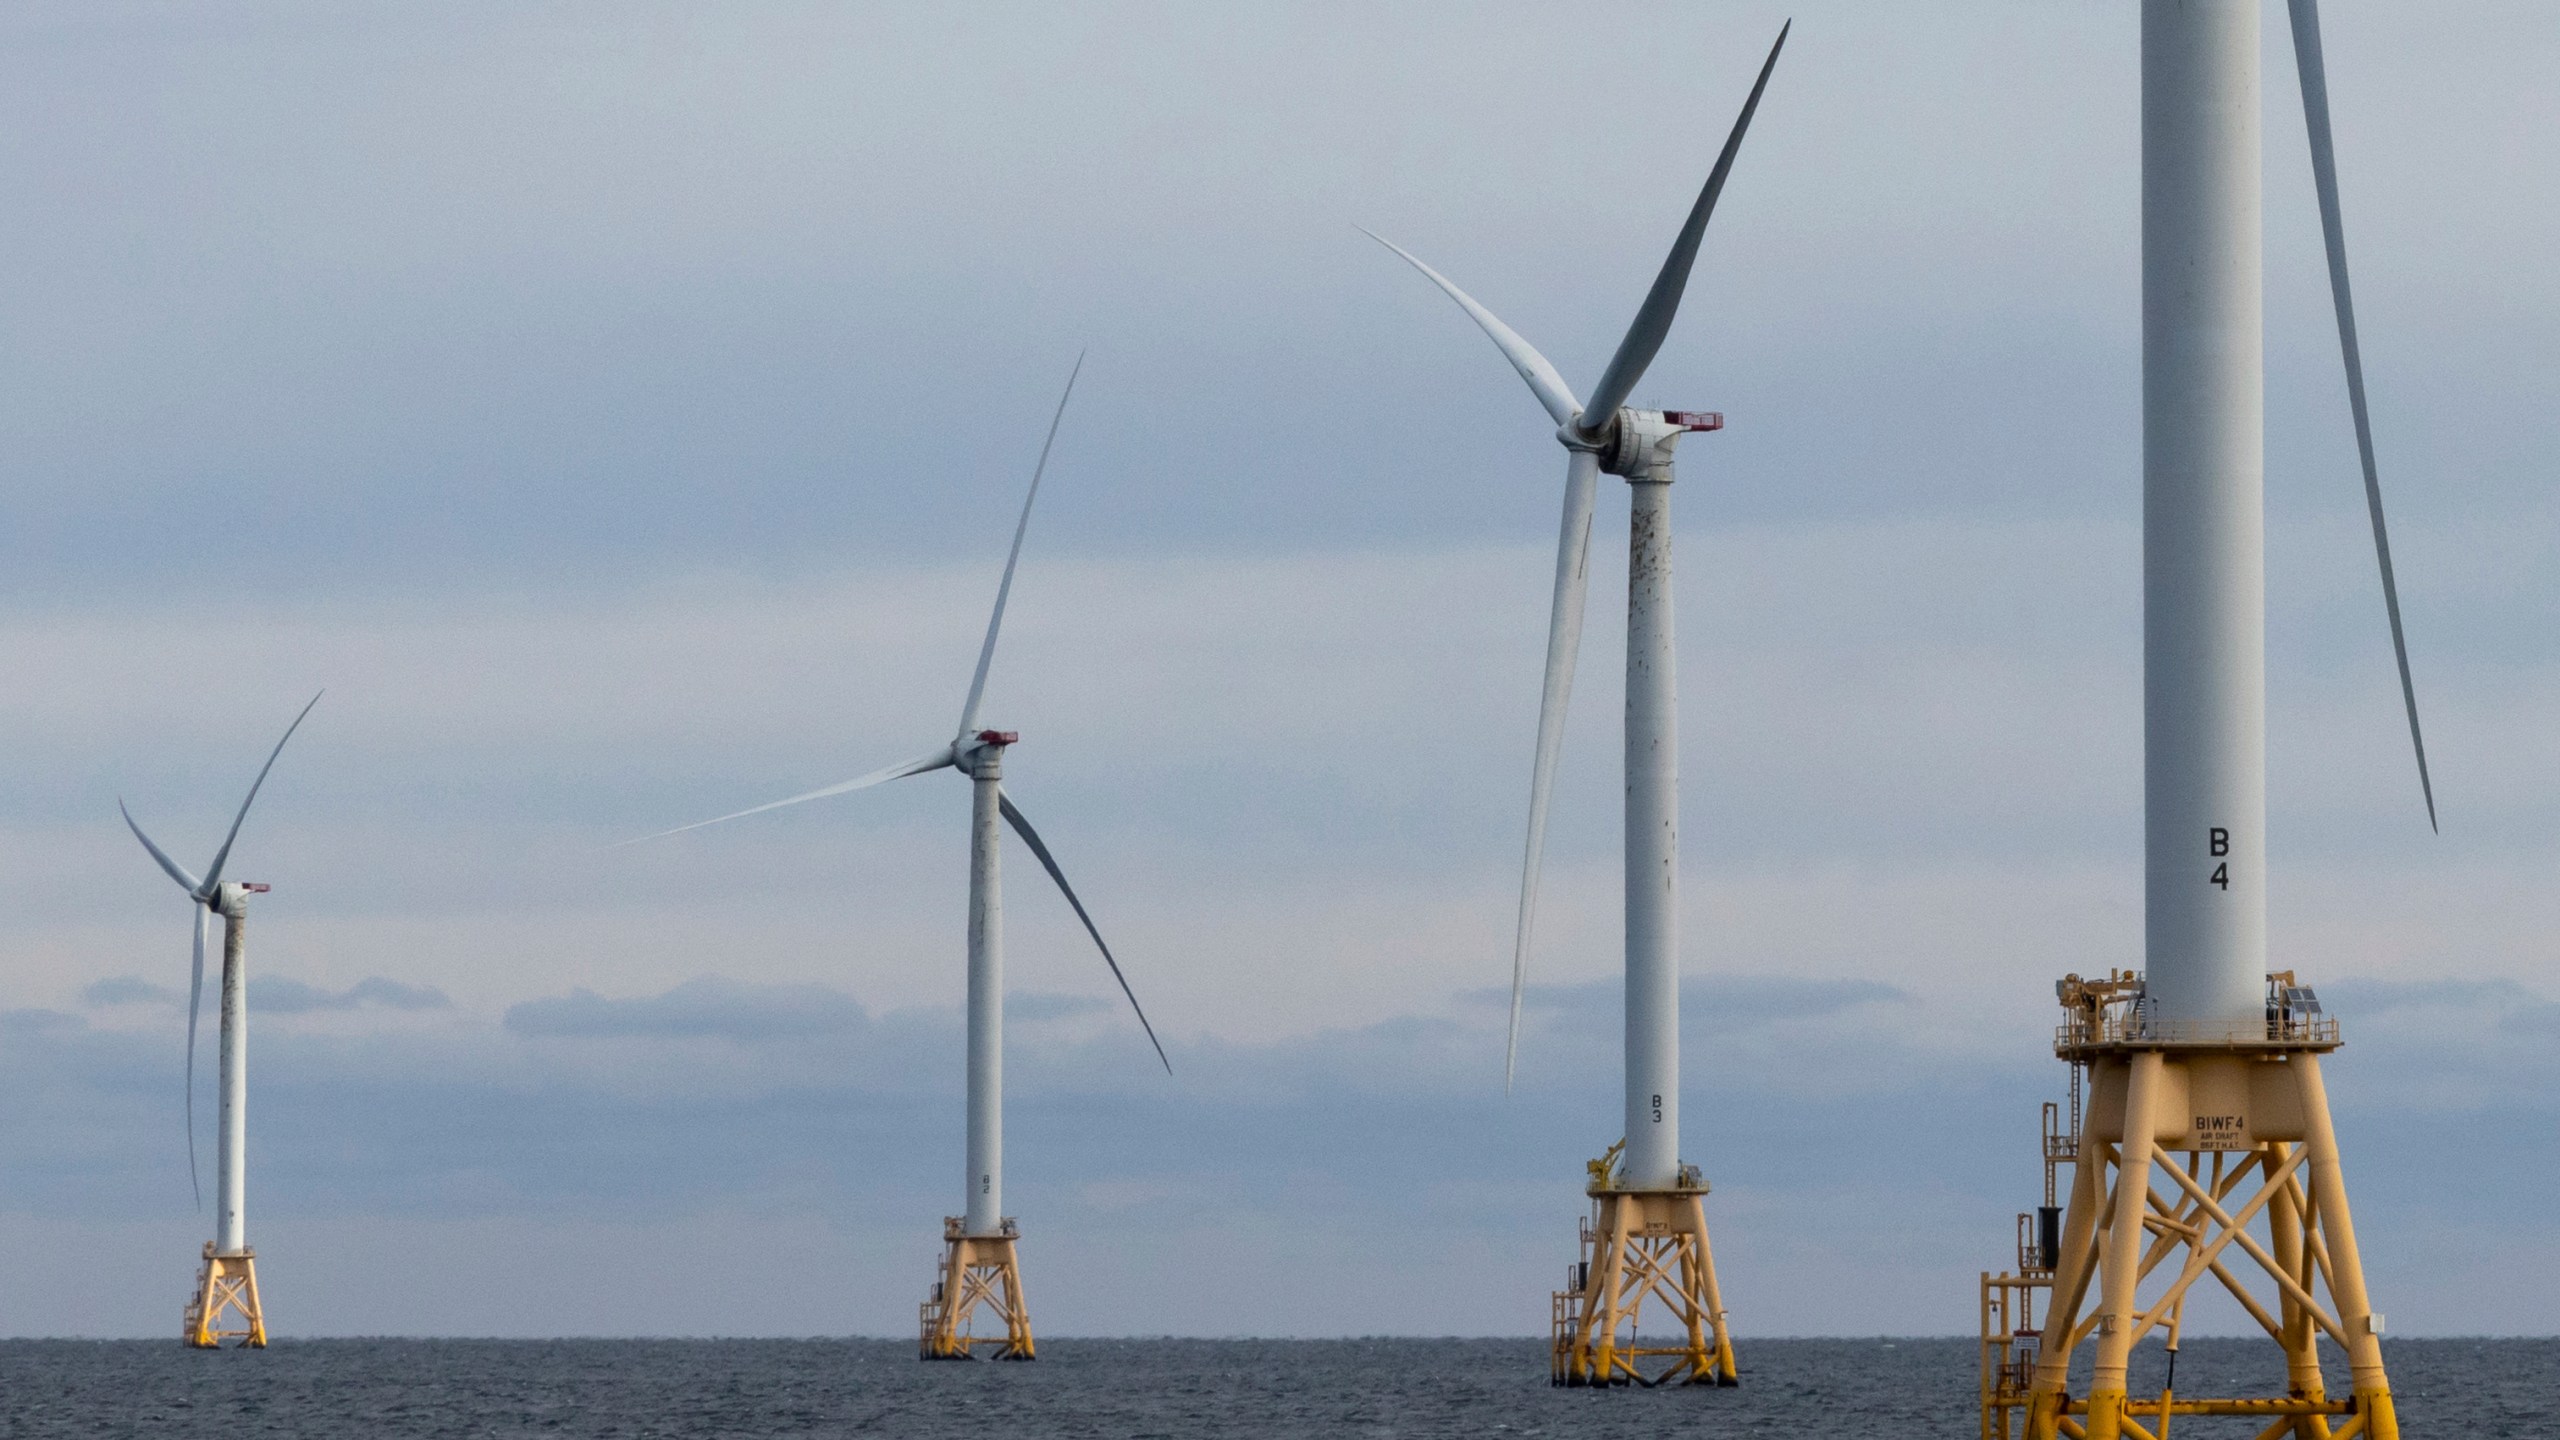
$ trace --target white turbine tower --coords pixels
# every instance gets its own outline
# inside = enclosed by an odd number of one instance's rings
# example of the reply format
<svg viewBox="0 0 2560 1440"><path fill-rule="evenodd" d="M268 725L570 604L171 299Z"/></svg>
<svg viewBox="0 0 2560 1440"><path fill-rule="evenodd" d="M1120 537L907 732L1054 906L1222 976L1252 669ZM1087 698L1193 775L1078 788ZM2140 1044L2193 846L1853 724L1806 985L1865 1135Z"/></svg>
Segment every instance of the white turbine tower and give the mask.
<svg viewBox="0 0 2560 1440"><path fill-rule="evenodd" d="M1685 433L1721 428L1721 415L1627 408L1625 403L1668 336L1704 232L1788 33L1783 27L1663 266L1586 406L1538 351L1452 282L1400 247L1377 237L1451 297L1490 336L1552 418L1568 463L1516 934L1505 1083L1513 1074L1548 806L1580 639L1589 535L1600 472L1623 476L1630 484L1631 526L1625 726L1625 1125L1622 1153L1592 1164L1593 1235L1558 1314L1553 1377L1566 1384L1734 1383L1735 1371L1706 1234L1697 1168L1679 1159L1678 734L1669 498L1675 445ZM1648 1294L1662 1297L1687 1335L1677 1347L1639 1349L1632 1343L1640 1308ZM1646 1377L1636 1365L1645 1354L1676 1357L1662 1373Z"/></svg>
<svg viewBox="0 0 2560 1440"><path fill-rule="evenodd" d="M1048 847L1001 784L1003 754L1020 737L1014 732L981 728L980 708L1012 581L1042 476L1082 362L1080 355L1054 414L1021 512L955 739L912 758L851 780L644 838L654 839L950 767L972 781L967 990L966 1215L946 1219L942 1276L922 1310L920 1343L926 1359L970 1359L973 1345L995 1345L998 1359L1031 1360L1035 1352L1019 1277L1016 1221L1003 1215L1002 1166L1003 961L999 818L1011 826L1058 887L1100 951L1169 1074L1169 1061L1106 942ZM1003 1340L973 1337L970 1321L979 1305L989 1306L1006 1325Z"/></svg>
<svg viewBox="0 0 2560 1440"><path fill-rule="evenodd" d="M315 694L281 737L252 784L222 844L201 879L186 870L144 832L119 799L119 809L133 833L168 876L183 888L196 911L187 1028L185 1093L191 1184L197 1177L192 1100L195 1044L203 979L207 927L216 913L225 921L225 940L218 1011L220 1091L217 1156L217 1232L204 1248L198 1279L185 1315L183 1335L189 1346L216 1349L224 1338L237 1338L250 1347L264 1347L267 1339L251 1247L245 1241L245 1159L246 1061L245 946L246 896L270 890L266 884L225 881L222 876L246 815L285 744L320 697Z"/></svg>
<svg viewBox="0 0 2560 1440"><path fill-rule="evenodd" d="M2141 26L2146 902L2145 971L2062 982L2069 1020L2057 1053L2088 1073L2090 1109L2046 1144L2048 1196L2038 1253L2012 1285L2052 1287L2027 1388L1992 1386L1985 1401L2025 1409L2028 1435L2085 1434L2095 1440L2165 1430L2172 1413L2276 1416L2276 1430L2327 1435L2330 1416L2366 1436L2394 1440L2397 1425L2321 1072L2339 1031L2292 972L2267 972L2263 504L2263 291L2260 7L2257 0L2144 0ZM2319 23L2314 0L2289 0L2292 34L2354 430L2404 707L2431 828L2435 813L2387 538L2346 262ZM2160 1327L2173 1357L2187 1292L2209 1273L2263 1323L2283 1350L2288 1385L2282 1397L2134 1397L2126 1388L2132 1346ZM2348 1354L2354 1398L2328 1399L2316 1347L2323 1332ZM2075 1348L2095 1340L2087 1397L2066 1394ZM2052 1195L2056 1157L2074 1163L2067 1214Z"/></svg>

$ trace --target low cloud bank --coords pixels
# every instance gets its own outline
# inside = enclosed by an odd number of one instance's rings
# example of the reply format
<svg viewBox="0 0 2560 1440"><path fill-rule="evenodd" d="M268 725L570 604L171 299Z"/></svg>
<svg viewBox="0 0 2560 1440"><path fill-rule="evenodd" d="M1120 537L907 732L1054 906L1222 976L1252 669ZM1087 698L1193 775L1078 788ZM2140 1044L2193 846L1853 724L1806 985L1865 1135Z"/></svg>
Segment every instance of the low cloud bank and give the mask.
<svg viewBox="0 0 2560 1440"><path fill-rule="evenodd" d="M268 1225L548 1227L814 1223L864 1246L903 1243L952 1205L961 1124L959 1015L948 1008L871 1012L821 986L760 986L704 978L636 997L577 991L520 1002L495 1023L452 1013L426 1031L382 1018L360 1035L281 1025L260 1038L252 1153L259 1214ZM1274 1043L1173 1042L1171 1080L1112 1007L1030 998L1007 1055L1010 1205L1104 1271L1174 1263L1155 1247L1215 1219L1224 1244L1316 1245L1279 1313L1235 1294L1186 1323L1250 1332L1256 1313L1324 1314L1309 1297L1365 1268L1432 1270L1427 1257L1466 1249L1538 1283L1568 1244L1579 1163L1617 1137L1617 987L1596 983L1529 990L1519 1090L1500 1092L1505 991L1468 994L1449 1015L1411 1015ZM2062 1088L2041 1033L2019 1033L2013 1061L1931 1045L1916 999L1885 983L1750 976L1691 978L1684 986L1685 1138L1715 1184L1720 1256L1735 1285L1764 1293L1755 1325L1805 1333L1960 1330L1972 1272L2001 1259L2010 1215L2036 1199L2035 1106ZM2560 1002L2518 984L2333 986L2350 1041L2331 1071L2367 1251L2403 1328L2532 1329L2529 1278L2555 1269L2560 1233L2541 1200L2560 1179L2560 1159L2531 1139L2560 1121L2560 1061L2548 1039ZM99 1017L29 1010L0 1013L0 1208L49 1224L182 1217L186 1208L175 1026L118 1028ZM1125 1314L1087 1293L1089 1329L1145 1328L1146 1286L1127 1278ZM1413 1302L1370 1323L1468 1332L1483 1323ZM2443 1184L2448 1144L2464 1155L2460 1195Z"/></svg>
<svg viewBox="0 0 2560 1440"><path fill-rule="evenodd" d="M253 1014L288 1015L351 1011L371 1007L410 1012L451 1009L451 999L436 987L412 985L382 977L370 977L342 990L334 990L287 977L253 977L248 983L248 1005ZM89 1009L110 1010L120 1007L184 1008L187 996L183 990L127 975L110 977L88 984L79 992L80 1004Z"/></svg>
<svg viewBox="0 0 2560 1440"><path fill-rule="evenodd" d="M816 985L786 986L754 985L707 977L684 983L660 995L614 1000L582 987L566 995L531 1000L509 1007L502 1022L506 1030L523 1036L587 1038L717 1038L748 1041L836 1035L860 1030L869 1020L860 1004L840 992Z"/></svg>

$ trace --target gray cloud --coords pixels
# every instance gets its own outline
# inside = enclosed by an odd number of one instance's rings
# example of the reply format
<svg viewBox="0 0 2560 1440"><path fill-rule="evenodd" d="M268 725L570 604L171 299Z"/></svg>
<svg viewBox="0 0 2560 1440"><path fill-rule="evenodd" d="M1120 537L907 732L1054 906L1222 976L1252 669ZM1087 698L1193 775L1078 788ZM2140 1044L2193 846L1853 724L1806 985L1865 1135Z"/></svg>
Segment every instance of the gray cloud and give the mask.
<svg viewBox="0 0 2560 1440"><path fill-rule="evenodd" d="M520 1002L507 1010L503 1023L509 1031L528 1036L591 1038L712 1038L747 1041L841 1035L862 1030L869 1021L861 1005L839 992L816 986L760 986L704 976L656 996L613 999L582 988L567 995Z"/></svg>
<svg viewBox="0 0 2560 1440"><path fill-rule="evenodd" d="M1108 1001L1094 996L1043 992L1017 992L1006 996L1005 1011L1008 1019L1033 1023L1106 1013L1113 1009Z"/></svg>
<svg viewBox="0 0 2560 1440"><path fill-rule="evenodd" d="M93 982L80 990L81 1004L92 1007L109 1007L127 1005L173 1006L183 1003L183 993L171 987L155 984L133 976L114 976Z"/></svg>
<svg viewBox="0 0 2560 1440"><path fill-rule="evenodd" d="M32 1008L0 1011L0 1032L32 1040L75 1033L83 1029L86 1024L80 1017L53 1010Z"/></svg>
<svg viewBox="0 0 2560 1440"><path fill-rule="evenodd" d="M2510 1032L2546 1041L2560 1039L2560 1003L2545 1002L2516 1010L2501 1019L2501 1028Z"/></svg>
<svg viewBox="0 0 2560 1440"><path fill-rule="evenodd" d="M2560 1095L2560 1047L2551 1042L2560 1031L2560 1001L2514 981L2350 981L2319 987L2326 1006L2342 1016L2346 1066L2380 1063L2393 1078L2393 1105L2451 1116L2541 1105L2545 1096Z"/></svg>
<svg viewBox="0 0 2560 1440"><path fill-rule="evenodd" d="M248 984L248 999L252 1012L287 1014L353 1010L369 1005L398 1010L415 1011L451 1008L451 999L435 987L411 985L381 977L369 977L346 989L334 991L285 977L252 977Z"/></svg>
<svg viewBox="0 0 2560 1440"><path fill-rule="evenodd" d="M1911 1005L1916 998L1906 990L1871 979L1800 979L1777 976L1690 976L1681 981L1684 1023L1694 1028L1703 1025L1720 1029L1748 1030L1779 1021L1835 1016L1870 1005ZM1622 993L1618 982L1594 982L1575 985L1534 985L1524 988L1523 1006L1564 1015L1587 1016L1604 1010L1615 1014ZM1470 991L1466 998L1479 1002L1507 998L1507 990Z"/></svg>
<svg viewBox="0 0 2560 1440"><path fill-rule="evenodd" d="M451 998L435 987L412 985L382 977L370 977L339 991L284 976L253 976L248 982L248 1001L252 1013L278 1015L352 1011L369 1006L405 1011L450 1009ZM128 1006L184 1008L186 992L131 976L113 976L90 983L79 992L82 1005L93 1008Z"/></svg>

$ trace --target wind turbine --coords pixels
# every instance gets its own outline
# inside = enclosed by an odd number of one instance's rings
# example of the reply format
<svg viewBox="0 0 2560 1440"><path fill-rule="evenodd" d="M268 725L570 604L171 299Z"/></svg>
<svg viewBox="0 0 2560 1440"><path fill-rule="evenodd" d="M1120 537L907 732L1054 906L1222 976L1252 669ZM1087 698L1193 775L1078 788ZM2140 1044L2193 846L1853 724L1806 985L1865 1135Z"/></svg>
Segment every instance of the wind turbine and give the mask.
<svg viewBox="0 0 2560 1440"><path fill-rule="evenodd" d="M2027 1434L2113 1440L2180 1412L2272 1416L2299 1435L2327 1434L2330 1416L2376 1440L2397 1440L2396 1416L2352 1222L2320 1059L2340 1044L2338 1027L2291 971L2267 972L2264 648L2261 18L2258 0L2144 0L2141 21L2146 901L2145 970L2061 982L2067 1018L2056 1053L2088 1074L2090 1112L2073 1120L2046 1144L2048 1193L2036 1254L2010 1285L2051 1288L2051 1308L2032 1348L2033 1381L1986 1387L1986 1408L2025 1408ZM2349 402L2404 709L2431 830L2435 813L2384 518L2345 250L2316 0L2288 0L2292 35ZM2209 1270L2280 1343L2289 1379L2281 1398L2132 1397L2126 1388L2130 1350L2150 1329L2162 1328L2173 1356L2187 1293ZM2316 1346L2324 1332L2348 1354L2354 1397L2328 1399ZM2095 1340L2087 1397L2066 1394L2075 1348ZM2068 1211L2051 1195L2056 1157L2073 1161Z"/></svg>
<svg viewBox="0 0 2560 1440"><path fill-rule="evenodd" d="M1000 819L1010 825L1058 887L1100 952L1168 1073L1171 1066L1119 965L1053 854L1001 783L1004 752L1019 739L1018 733L981 727L981 703L1034 501L1083 358L1080 354L1058 404L1033 472L955 737L932 750L854 779L647 837L654 839L948 768L972 781L967 991L966 1214L947 1218L941 1277L920 1312L920 1350L925 1359L969 1359L974 1345L995 1345L997 1359L1032 1360L1036 1355L1018 1272L1016 1221L1002 1214L1002 1078L1003 970ZM970 1320L980 1304L989 1307L1007 1328L1002 1342L973 1337Z"/></svg>
<svg viewBox="0 0 2560 1440"><path fill-rule="evenodd" d="M1704 1181L1679 1158L1678 1010L1677 709L1669 497L1675 447L1684 434L1722 428L1721 414L1628 408L1625 404L1669 333L1705 231L1792 23L1770 49L1730 134L1648 294L1586 404L1578 400L1552 363L1482 305L1414 255L1368 231L1440 288L1484 330L1555 422L1568 462L1516 933L1504 1084L1512 1082L1549 801L1581 632L1589 535L1600 472L1622 476L1630 483L1631 529L1625 728L1625 1129L1621 1147L1592 1165L1593 1222L1557 1313L1552 1374L1559 1384L1735 1383L1735 1369L1703 1218ZM1663 1298L1687 1333L1681 1347L1640 1349L1633 1342L1638 1313L1648 1295ZM1650 1354L1676 1357L1668 1368L1648 1378L1636 1364Z"/></svg>
<svg viewBox="0 0 2560 1440"><path fill-rule="evenodd" d="M267 884L226 881L222 876L247 813L285 744L320 698L316 693L285 731L256 776L222 844L201 879L184 868L145 833L119 798L118 807L130 829L165 873L185 891L195 911L186 1049L186 1111L191 1185L198 1176L192 1102L195 1044L204 974L206 932L214 914L223 917L225 932L219 1008L219 1066L221 1086L218 1122L216 1237L205 1245L198 1280L185 1315L183 1337L191 1347L216 1349L224 1338L238 1338L248 1347L263 1348L267 1340L254 1266L255 1254L244 1241L246 1072L245 937L247 895L268 892Z"/></svg>

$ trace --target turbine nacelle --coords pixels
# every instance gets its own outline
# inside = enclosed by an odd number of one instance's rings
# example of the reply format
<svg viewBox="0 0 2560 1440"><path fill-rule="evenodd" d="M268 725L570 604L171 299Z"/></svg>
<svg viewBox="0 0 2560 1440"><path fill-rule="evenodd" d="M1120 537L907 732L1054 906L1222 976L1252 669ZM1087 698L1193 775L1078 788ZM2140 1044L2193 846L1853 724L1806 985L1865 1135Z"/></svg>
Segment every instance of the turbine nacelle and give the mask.
<svg viewBox="0 0 2560 1440"><path fill-rule="evenodd" d="M990 752L999 759L1003 749L1019 742L1019 732L986 729L954 740L951 749L951 765L965 774L974 774L975 760L982 754Z"/></svg>
<svg viewBox="0 0 2560 1440"><path fill-rule="evenodd" d="M1719 412L1661 411L1624 407L1600 431L1586 432L1577 421L1558 428L1558 439L1570 449L1595 454L1603 472L1636 480L1670 468L1677 442L1684 433L1721 430L1725 421Z"/></svg>
<svg viewBox="0 0 2560 1440"><path fill-rule="evenodd" d="M265 883L224 881L216 886L213 898L207 902L210 908L227 918L236 918L243 914L246 895L270 893L271 886Z"/></svg>

